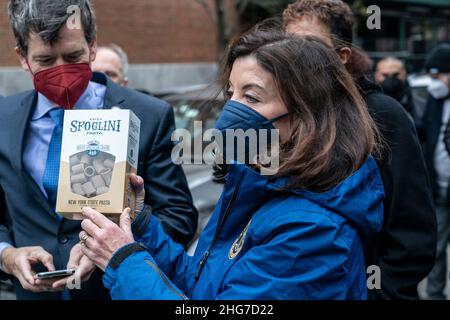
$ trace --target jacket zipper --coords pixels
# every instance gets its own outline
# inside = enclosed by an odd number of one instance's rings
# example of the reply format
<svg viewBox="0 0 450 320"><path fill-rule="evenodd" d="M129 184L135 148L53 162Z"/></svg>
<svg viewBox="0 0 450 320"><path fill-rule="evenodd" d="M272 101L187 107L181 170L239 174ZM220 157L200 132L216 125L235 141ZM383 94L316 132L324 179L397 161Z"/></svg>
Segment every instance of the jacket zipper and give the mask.
<svg viewBox="0 0 450 320"><path fill-rule="evenodd" d="M205 265L209 257L217 242L224 225L225 221L232 209L236 200L237 195L241 184L241 178L237 184L225 211L225 212L221 219L217 228L212 242L200 261L195 277L195 280L193 288L191 292L193 292L194 288L198 281Z"/></svg>
<svg viewBox="0 0 450 320"><path fill-rule="evenodd" d="M183 300L188 300L188 298L183 294L182 294L175 289L170 283L160 269L152 262L146 259L147 264L155 271L156 271L161 278L169 289L180 298Z"/></svg>

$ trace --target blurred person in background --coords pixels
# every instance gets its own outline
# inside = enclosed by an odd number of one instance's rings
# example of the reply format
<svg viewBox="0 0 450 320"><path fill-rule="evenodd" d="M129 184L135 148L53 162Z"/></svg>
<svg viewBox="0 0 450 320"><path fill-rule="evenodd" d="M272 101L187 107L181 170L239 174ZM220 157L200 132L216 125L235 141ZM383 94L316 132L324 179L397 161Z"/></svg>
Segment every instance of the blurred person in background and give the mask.
<svg viewBox="0 0 450 320"><path fill-rule="evenodd" d="M384 93L400 102L401 104L414 120L416 119L414 102L410 86L409 85L407 71L403 61L394 57L386 57L378 62L375 72L375 80L382 88Z"/></svg>
<svg viewBox="0 0 450 320"><path fill-rule="evenodd" d="M100 72L105 74L113 81L117 84L126 87L128 86L128 74L129 64L128 57L126 53L122 48L115 44L111 44L107 46L102 46L98 47L96 57L92 64L92 70L95 72Z"/></svg>
<svg viewBox="0 0 450 320"><path fill-rule="evenodd" d="M195 234L198 216L182 168L172 163L171 152L174 145L170 138L175 127L173 109L165 102L117 85L103 74L91 72L91 64L96 55L96 24L95 13L90 0L10 0L8 9L10 21L16 41L16 52L23 69L33 78L35 89L2 99L0 105L0 277L8 277L14 281L17 299L110 299L109 294L101 285L102 272L83 256L78 240L78 235L81 229L80 221L67 220L56 213L55 208L59 171L64 110L88 109L93 110L109 109L116 107L132 110L142 122L141 129L138 172L146 183L146 193L145 202L152 207L152 214L160 220L165 231L177 242L187 245ZM81 290L65 290L68 279L36 280L36 272L76 267L76 272L72 279L91 279L82 285ZM79 7L79 28L67 23L72 16L67 9L74 5Z"/></svg>
<svg viewBox="0 0 450 320"><path fill-rule="evenodd" d="M450 44L444 44L439 46L431 52L426 61L426 70L433 79L428 88L429 96L424 121L426 133L426 142L425 155L431 178L436 206L436 211L438 227L438 237L436 262L427 279L427 284L426 291L428 299L446 299L445 289L448 277L447 268L447 251L450 226L450 190L449 186L450 180Z"/></svg>
<svg viewBox="0 0 450 320"><path fill-rule="evenodd" d="M375 121L388 147L378 161L385 190L383 230L380 235L365 243L366 266L377 265L381 270L381 290L369 290L370 299L418 299L418 283L427 276L434 263L436 247L436 220L430 184L421 148L413 122L398 102L382 93L381 88L366 76L371 71L371 62L365 53L352 47L354 17L350 7L341 0L302 0L290 5L283 14L283 25L286 32L300 36L314 35L322 39L339 53L342 62L353 76L367 105L369 112Z"/></svg>

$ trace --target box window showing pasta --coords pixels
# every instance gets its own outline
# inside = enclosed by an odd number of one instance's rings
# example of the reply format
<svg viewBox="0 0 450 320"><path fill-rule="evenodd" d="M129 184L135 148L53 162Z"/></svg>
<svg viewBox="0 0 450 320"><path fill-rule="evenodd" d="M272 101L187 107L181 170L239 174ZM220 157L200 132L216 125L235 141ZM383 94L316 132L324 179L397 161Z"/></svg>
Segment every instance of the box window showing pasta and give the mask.
<svg viewBox="0 0 450 320"><path fill-rule="evenodd" d="M65 111L60 170L56 211L66 218L77 220L82 219L81 211L82 207L91 207L112 219L116 220L126 206L134 209L135 201L135 196L129 181L129 174L137 172L140 126L140 120L129 110L112 109L114 110L77 110Z"/></svg>

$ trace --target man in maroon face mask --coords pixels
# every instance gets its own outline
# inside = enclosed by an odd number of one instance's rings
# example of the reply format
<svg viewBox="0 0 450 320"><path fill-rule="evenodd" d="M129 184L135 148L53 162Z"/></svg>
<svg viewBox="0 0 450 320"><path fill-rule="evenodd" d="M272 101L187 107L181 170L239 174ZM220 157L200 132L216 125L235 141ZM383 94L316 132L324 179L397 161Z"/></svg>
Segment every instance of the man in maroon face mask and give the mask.
<svg viewBox="0 0 450 320"><path fill-rule="evenodd" d="M63 111L69 109L108 109L115 107L132 110L142 121L138 174L145 179L146 197L145 201L152 209L151 213L160 219L166 231L176 241L187 245L196 231L198 213L192 203L192 198L182 169L171 161L172 142L171 135L174 128L174 115L169 105L157 99L117 85L102 73L92 73L90 65L97 55L95 15L90 0L9 0L9 15L17 46L16 51L24 70L32 76L35 89L0 100L0 197L0 277L10 277L15 283L17 298L22 299L103 299L109 298L102 284L102 273L81 254L78 235L81 230L79 221L65 220L54 211L55 205L59 166L58 154L60 154ZM77 268L75 276L67 280L74 281L37 280L36 272L66 268ZM150 220L148 211L137 218ZM70 284L79 290L67 290L66 284ZM140 230L133 230L138 237Z"/></svg>

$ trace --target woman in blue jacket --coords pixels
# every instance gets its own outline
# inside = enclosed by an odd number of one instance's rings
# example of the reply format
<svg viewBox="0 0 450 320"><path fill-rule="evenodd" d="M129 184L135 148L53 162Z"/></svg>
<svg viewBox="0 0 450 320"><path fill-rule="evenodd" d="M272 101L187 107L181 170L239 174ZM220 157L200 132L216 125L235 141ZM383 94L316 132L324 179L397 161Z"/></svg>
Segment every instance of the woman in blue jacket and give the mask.
<svg viewBox="0 0 450 320"><path fill-rule="evenodd" d="M166 235L157 218L151 215L151 209L145 207L131 226L128 208L123 212L120 228L93 209L82 209L86 217L82 224L82 252L105 272L103 281L114 299L366 299L367 293L363 241L380 231L382 223L382 209L383 188L375 161L371 156L377 147L378 134L354 83L333 50L316 38L302 39L255 29L233 43L227 56L224 81L228 100L217 122L217 129L224 133L230 129L257 129L259 139L265 130L278 129L280 137L279 170L275 176L261 174L265 166L251 163L248 140L239 151L247 156L243 162L227 155L234 147L219 148L218 159L230 160L215 173L226 182L224 191L192 257L187 255L184 248ZM134 176L132 180L142 200L142 179Z"/></svg>

